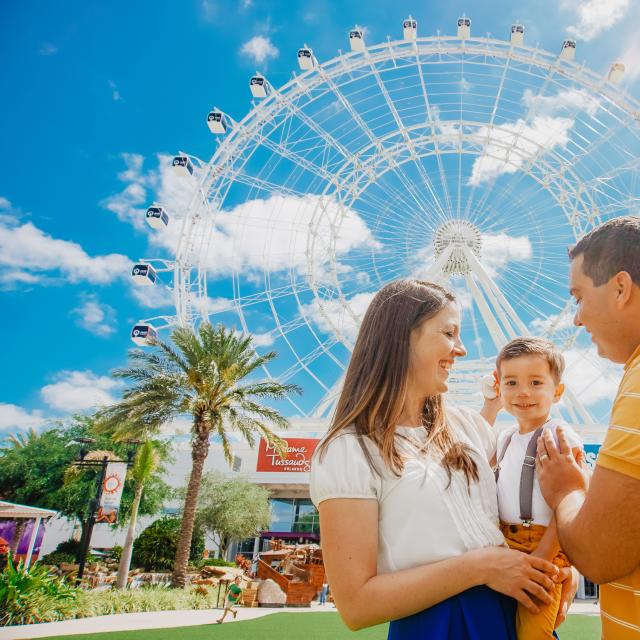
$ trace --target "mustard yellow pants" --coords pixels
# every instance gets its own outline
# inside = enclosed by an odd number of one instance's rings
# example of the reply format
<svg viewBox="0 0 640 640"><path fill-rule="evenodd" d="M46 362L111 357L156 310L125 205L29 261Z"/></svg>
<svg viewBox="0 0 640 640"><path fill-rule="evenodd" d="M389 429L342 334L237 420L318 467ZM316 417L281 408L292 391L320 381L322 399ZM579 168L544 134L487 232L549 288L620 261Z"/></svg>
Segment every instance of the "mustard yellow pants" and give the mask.
<svg viewBox="0 0 640 640"><path fill-rule="evenodd" d="M537 614L532 613L518 603L516 621L517 640L547 640L553 637L554 626L559 611L562 588L562 584L557 584L551 593L553 600L549 605L543 605L538 602L540 610ZM509 547L522 552L530 553L536 549L547 527L534 524L528 527L521 525L501 523L501 529ZM565 554L560 550L553 560L553 564L559 567L566 567L571 566Z"/></svg>

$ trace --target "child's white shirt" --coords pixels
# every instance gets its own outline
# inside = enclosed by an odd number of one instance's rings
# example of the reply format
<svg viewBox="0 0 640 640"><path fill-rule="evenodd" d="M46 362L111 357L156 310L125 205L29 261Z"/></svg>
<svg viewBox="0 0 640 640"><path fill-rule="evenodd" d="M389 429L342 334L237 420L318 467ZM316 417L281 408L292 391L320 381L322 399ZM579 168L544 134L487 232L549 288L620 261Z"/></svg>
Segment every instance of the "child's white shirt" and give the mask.
<svg viewBox="0 0 640 640"><path fill-rule="evenodd" d="M500 469L497 486L498 505L500 520L508 524L521 524L520 513L520 478L528 444L534 433L521 434L517 424L500 432L497 438L497 455L500 455L509 437L511 437L510 443L500 464ZM534 479L532 502L532 520L534 524L548 526L554 513L543 498L536 473ZM557 443L558 442L556 430L558 426L562 427L572 449L583 447L583 442L574 429L562 421L552 419L544 426L551 430Z"/></svg>

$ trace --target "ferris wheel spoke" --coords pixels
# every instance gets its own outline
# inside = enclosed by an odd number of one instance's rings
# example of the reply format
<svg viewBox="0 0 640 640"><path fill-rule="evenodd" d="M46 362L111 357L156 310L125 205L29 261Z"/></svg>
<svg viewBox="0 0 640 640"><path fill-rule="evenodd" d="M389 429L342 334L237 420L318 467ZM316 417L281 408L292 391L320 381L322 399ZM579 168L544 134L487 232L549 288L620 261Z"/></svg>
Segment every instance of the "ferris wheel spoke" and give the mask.
<svg viewBox="0 0 640 640"><path fill-rule="evenodd" d="M342 105L347 111L360 130L364 133L376 150L378 155L383 158L390 168L397 171L398 178L400 179L408 193L420 210L426 214L427 210L420 196L415 191L414 186L402 172L398 169L398 165L394 158L391 156L344 94L329 75L319 70L320 74L325 80ZM440 207L436 197L435 203Z"/></svg>
<svg viewBox="0 0 640 640"><path fill-rule="evenodd" d="M398 131L401 134L406 145L409 148L412 159L417 169L423 184L432 197L433 201L437 206L436 212L440 220L443 222L447 219L447 215L441 206L433 185L431 180L426 173L422 164L420 161L413 142L392 100L376 65L365 49L365 56L368 58L371 70L380 91L392 116Z"/></svg>

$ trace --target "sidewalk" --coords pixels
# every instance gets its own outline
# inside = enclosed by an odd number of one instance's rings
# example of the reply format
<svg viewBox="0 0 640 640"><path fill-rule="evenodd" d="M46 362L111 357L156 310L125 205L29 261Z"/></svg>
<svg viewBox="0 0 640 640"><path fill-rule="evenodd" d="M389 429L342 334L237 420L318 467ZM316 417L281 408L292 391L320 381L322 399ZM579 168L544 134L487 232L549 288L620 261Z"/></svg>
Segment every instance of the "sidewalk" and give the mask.
<svg viewBox="0 0 640 640"><path fill-rule="evenodd" d="M120 614L77 619L65 621L8 627L0 627L0 640L15 640L46 637L59 635L96 634L103 632L192 626L210 624L222 615L222 609L210 609L206 610L181 610ZM337 612L332 605L319 605L314 602L310 608L266 608L261 607L249 608L240 607L235 621L229 614L223 625L257 618L274 613Z"/></svg>
<svg viewBox="0 0 640 640"><path fill-rule="evenodd" d="M219 608L210 610L183 610L122 614L79 619L59 622L0 628L0 640L20 640L60 635L97 634L101 632L181 627L209 624L213 623L223 613ZM314 602L310 608L239 608L237 619L228 618L224 625L256 618L275 613L280 613L333 612L337 610L331 605L319 605ZM571 607L570 614L591 615L599 615L599 606L590 601L575 601Z"/></svg>

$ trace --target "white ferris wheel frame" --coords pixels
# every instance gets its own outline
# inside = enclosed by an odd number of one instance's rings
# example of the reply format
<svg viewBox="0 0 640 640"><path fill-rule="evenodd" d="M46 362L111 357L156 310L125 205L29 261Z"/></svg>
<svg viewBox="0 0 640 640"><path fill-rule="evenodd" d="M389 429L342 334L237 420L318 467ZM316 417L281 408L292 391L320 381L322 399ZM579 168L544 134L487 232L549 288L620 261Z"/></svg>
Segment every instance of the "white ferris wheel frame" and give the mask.
<svg viewBox="0 0 640 640"><path fill-rule="evenodd" d="M173 270L173 292L176 316L160 316L165 326L184 326L208 318L207 270L201 258L209 253L210 230L232 184L236 181L285 194L305 195L281 185L272 185L243 171L258 143L325 180L326 185L309 227L307 251L310 289L320 299L313 258L319 223L328 213L326 202L331 198L338 203L337 215L341 215L375 179L404 163L434 155L442 173L441 156L452 153L490 156L482 140L468 132L475 127L486 127L490 138L502 88L509 68L537 69L549 84L555 76L564 77L617 107L627 118L619 121L619 129L640 120L640 104L618 86L582 65L537 48L488 38L439 36L389 41L338 56L320 65L314 57L315 67L294 77L280 89L273 88L266 98L253 104L252 110L238 123L225 114L231 127L208 163L190 155L198 170L197 184L184 215ZM462 55L465 62L480 62L504 69L490 122L457 119L456 133L441 131L434 117L421 65L458 62ZM598 208L590 193L595 185L583 181L559 155L514 129L509 144L494 135L490 145L507 153L498 159L522 156L520 141L539 149L516 168L541 185L555 200L578 237L600 220ZM462 248L471 270L464 278L497 348L516 335L530 333L468 246ZM319 92L330 90L369 139L369 144L352 153L304 112L301 99L313 100ZM373 75L398 128L381 138L375 135L341 90L338 78ZM380 75L385 69L415 66L420 78L427 118L423 124L406 127L402 121ZM293 114L343 158L340 167L316 164L268 136ZM487 370L488 361L477 360L462 364L457 394L477 391L477 376ZM325 398L314 407L313 416L326 416L333 406L342 380L330 388L316 378L326 392ZM573 419L585 423L593 422L589 413L569 390L566 406ZM353 315L336 275L335 236L330 242L333 285L344 308ZM431 267L430 274L434 280L440 279L451 247ZM294 323L306 323L316 335L306 318L298 318L283 326L274 312L279 333L288 342L286 333ZM269 302L278 291L266 290L251 297ZM421 163L417 162L425 188L432 184ZM236 308L244 331L249 331L240 306ZM332 357L325 342L317 337L319 349ZM338 327L334 327L337 341L346 342ZM320 304L320 311L330 325L331 320ZM336 220L330 220L331 230Z"/></svg>

